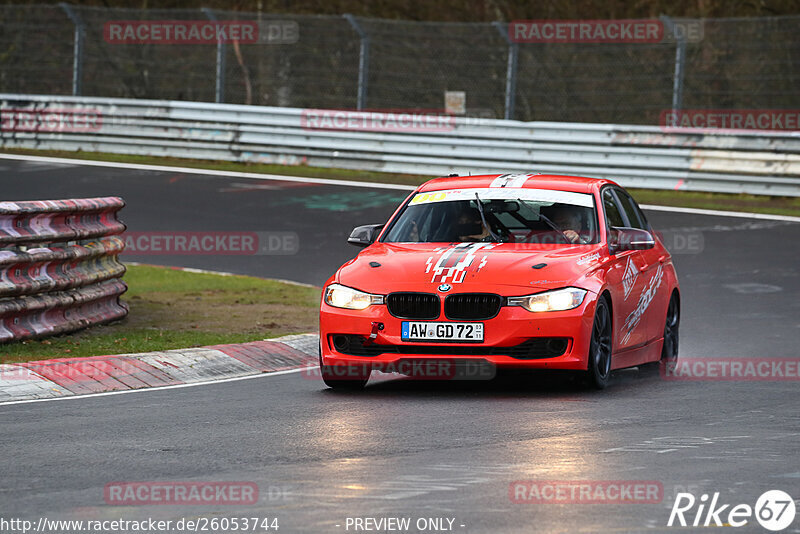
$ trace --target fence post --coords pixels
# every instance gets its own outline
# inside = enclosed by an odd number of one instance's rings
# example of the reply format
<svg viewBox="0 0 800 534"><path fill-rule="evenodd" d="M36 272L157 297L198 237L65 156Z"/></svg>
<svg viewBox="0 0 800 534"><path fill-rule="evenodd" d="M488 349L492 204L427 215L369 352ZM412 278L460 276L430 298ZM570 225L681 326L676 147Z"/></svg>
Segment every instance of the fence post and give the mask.
<svg viewBox="0 0 800 534"><path fill-rule="evenodd" d="M358 35L360 40L359 69L357 104L357 109L362 110L366 106L369 62L369 37L365 30L358 23L354 16L350 14L343 14L344 17Z"/></svg>
<svg viewBox="0 0 800 534"><path fill-rule="evenodd" d="M508 24L496 20L493 24L498 30L508 46L508 54L506 76L505 99L504 104L505 108L504 115L504 119L508 120L513 119L515 108L515 99L517 72L518 56L518 43L512 41L509 36L508 29Z"/></svg>
<svg viewBox="0 0 800 534"><path fill-rule="evenodd" d="M215 93L215 103L224 103L225 77L225 62L226 44L221 40L217 41L216 56L216 70ZM204 7L202 9L209 20L216 22L217 19L212 9Z"/></svg>
<svg viewBox="0 0 800 534"><path fill-rule="evenodd" d="M73 71L72 82L72 96L80 96L82 92L83 49L85 28L82 20L69 4L63 2L59 4L65 12L74 25Z"/></svg>
<svg viewBox="0 0 800 534"><path fill-rule="evenodd" d="M684 84L685 68L687 37L685 32L676 32L675 27L671 19L666 16L661 16L660 18L664 24L666 31L670 32L676 41L675 65L674 72L672 97L671 116L673 121L677 120L677 112L682 109L683 88ZM676 126L674 122L668 126Z"/></svg>

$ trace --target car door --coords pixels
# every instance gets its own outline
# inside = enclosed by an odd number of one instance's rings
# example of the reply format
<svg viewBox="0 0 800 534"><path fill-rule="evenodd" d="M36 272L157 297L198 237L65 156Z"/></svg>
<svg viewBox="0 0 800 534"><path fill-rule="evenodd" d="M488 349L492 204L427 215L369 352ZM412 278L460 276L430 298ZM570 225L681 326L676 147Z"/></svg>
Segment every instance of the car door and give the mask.
<svg viewBox="0 0 800 534"><path fill-rule="evenodd" d="M663 283L664 275L664 264L669 256L667 250L656 236L640 207L628 192L622 189L614 189L623 210L623 215L627 217L631 226L649 231L654 236L655 244L653 248L641 251L641 255L644 261L645 268L642 273L645 277L646 283L644 298L642 304L645 308L642 326L646 328L646 341L649 342L659 338L663 335L664 319L668 302L668 287Z"/></svg>
<svg viewBox="0 0 800 534"><path fill-rule="evenodd" d="M663 317L667 305L666 296L667 290L663 282L664 275L663 265L667 257L667 251L657 239L656 244L653 248L640 251L642 262L640 273L644 287L638 304L642 315L640 329L645 333L643 342L649 342L659 338L663 333ZM627 222L628 226L653 232L651 227L638 205L629 193L621 188L614 188L614 192Z"/></svg>
<svg viewBox="0 0 800 534"><path fill-rule="evenodd" d="M612 292L612 302L614 329L614 344L616 350L624 350L644 343L646 337L645 330L640 324L642 317L637 313L639 297L644 289L642 271L646 269L646 265L640 251L621 251L613 255L611 264L607 272L607 279ZM611 187L605 187L601 193L608 235L612 227L626 227L628 222Z"/></svg>

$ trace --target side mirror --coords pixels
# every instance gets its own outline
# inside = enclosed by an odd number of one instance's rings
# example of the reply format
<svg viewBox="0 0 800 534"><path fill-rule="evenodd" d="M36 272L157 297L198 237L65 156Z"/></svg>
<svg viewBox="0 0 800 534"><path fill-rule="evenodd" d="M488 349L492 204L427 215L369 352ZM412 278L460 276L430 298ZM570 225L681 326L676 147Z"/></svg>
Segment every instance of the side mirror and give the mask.
<svg viewBox="0 0 800 534"><path fill-rule="evenodd" d="M648 231L640 229L625 227L611 227L608 238L609 251L612 255L624 251L635 250L644 250L653 248L655 245L655 240L652 234Z"/></svg>
<svg viewBox="0 0 800 534"><path fill-rule="evenodd" d="M359 226L353 229L348 239L348 243L356 246L363 247L371 245L379 235L385 224L375 224L371 225Z"/></svg>

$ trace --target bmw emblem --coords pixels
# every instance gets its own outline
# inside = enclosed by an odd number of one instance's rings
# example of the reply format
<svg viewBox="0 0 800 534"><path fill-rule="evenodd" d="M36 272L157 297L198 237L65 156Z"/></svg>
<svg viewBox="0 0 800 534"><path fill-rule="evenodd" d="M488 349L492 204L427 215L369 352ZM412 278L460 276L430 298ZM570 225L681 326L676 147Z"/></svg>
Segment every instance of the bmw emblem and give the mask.
<svg viewBox="0 0 800 534"><path fill-rule="evenodd" d="M443 292L447 292L451 290L452 289L451 285L447 284L442 284L438 286L438 291Z"/></svg>

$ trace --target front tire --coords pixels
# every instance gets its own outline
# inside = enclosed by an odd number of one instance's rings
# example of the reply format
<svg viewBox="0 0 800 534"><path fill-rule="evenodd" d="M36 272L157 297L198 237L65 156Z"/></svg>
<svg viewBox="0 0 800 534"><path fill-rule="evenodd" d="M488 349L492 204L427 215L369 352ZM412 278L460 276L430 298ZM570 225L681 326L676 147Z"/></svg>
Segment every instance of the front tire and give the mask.
<svg viewBox="0 0 800 534"><path fill-rule="evenodd" d="M588 360L588 368L586 374L586 382L589 387L600 390L607 386L611 372L612 342L612 324L610 307L605 297L601 297L597 302L592 330Z"/></svg>
<svg viewBox="0 0 800 534"><path fill-rule="evenodd" d="M326 386L332 389L347 390L356 391L364 389L371 375L371 370L364 368L341 366L333 366L323 365L322 359L320 350L319 359L320 371L321 377Z"/></svg>

